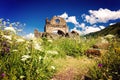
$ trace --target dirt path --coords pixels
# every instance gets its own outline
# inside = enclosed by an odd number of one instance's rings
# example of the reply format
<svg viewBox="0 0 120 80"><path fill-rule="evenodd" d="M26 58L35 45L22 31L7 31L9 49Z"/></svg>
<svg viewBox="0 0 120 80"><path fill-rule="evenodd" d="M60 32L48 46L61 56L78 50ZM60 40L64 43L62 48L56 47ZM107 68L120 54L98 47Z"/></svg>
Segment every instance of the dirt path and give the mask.
<svg viewBox="0 0 120 80"><path fill-rule="evenodd" d="M54 60L54 62L57 68L57 71L52 80L84 80L84 76L86 75L89 70L89 68L93 66L95 63L95 61L91 59L89 59L86 57L75 58L68 56L64 59L63 57L62 59L60 58L56 60Z"/></svg>

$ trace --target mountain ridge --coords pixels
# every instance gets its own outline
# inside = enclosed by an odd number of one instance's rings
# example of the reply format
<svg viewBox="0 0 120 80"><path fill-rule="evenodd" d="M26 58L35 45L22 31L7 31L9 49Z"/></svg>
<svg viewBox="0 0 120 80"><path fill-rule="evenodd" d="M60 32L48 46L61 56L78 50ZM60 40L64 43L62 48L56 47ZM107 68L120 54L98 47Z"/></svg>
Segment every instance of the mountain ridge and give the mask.
<svg viewBox="0 0 120 80"><path fill-rule="evenodd" d="M118 22L112 25L108 26L105 28L99 31L88 34L85 36L105 36L109 34L115 35L119 37L120 37L120 22Z"/></svg>

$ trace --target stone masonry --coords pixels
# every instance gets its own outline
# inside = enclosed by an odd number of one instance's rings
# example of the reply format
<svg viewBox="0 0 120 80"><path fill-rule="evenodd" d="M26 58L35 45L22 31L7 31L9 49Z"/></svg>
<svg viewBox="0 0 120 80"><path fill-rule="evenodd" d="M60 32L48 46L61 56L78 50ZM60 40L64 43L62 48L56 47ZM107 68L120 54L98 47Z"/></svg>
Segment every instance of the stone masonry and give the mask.
<svg viewBox="0 0 120 80"><path fill-rule="evenodd" d="M63 32L65 34L69 32L69 30L65 20L63 18L54 16L50 21L47 19L46 18L46 23L44 28L44 32L51 33L57 32L59 30Z"/></svg>
<svg viewBox="0 0 120 80"><path fill-rule="evenodd" d="M76 35L80 35L78 33L74 31L70 32L69 33L69 29L67 25L65 20L64 19L60 17L55 16L50 20L47 19L49 18L46 19L44 28L44 32L40 32L36 29L34 30L34 34L36 38L42 37L46 37L49 38L47 37L54 38L56 36L63 36L68 37L72 37L73 34L73 36Z"/></svg>

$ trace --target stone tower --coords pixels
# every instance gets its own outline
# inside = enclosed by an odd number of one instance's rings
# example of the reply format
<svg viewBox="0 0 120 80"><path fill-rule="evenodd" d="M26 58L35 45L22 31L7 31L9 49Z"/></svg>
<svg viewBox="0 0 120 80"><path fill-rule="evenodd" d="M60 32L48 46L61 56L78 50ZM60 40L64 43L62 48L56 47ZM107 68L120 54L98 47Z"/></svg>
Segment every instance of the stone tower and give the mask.
<svg viewBox="0 0 120 80"><path fill-rule="evenodd" d="M59 31L63 32L65 34L69 32L69 29L67 25L65 20L63 18L54 16L49 22L48 18L46 18L46 23L44 28L44 32L51 33L57 33Z"/></svg>

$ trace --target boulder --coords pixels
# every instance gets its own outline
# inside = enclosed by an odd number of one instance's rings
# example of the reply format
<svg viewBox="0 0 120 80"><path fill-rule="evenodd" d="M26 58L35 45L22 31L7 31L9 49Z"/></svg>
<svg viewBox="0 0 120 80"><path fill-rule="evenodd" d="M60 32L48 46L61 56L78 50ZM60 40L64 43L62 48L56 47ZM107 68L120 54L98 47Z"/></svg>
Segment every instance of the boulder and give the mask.
<svg viewBox="0 0 120 80"><path fill-rule="evenodd" d="M97 56L101 56L101 53L99 49L89 49L85 51L85 53L89 58L90 55Z"/></svg>

